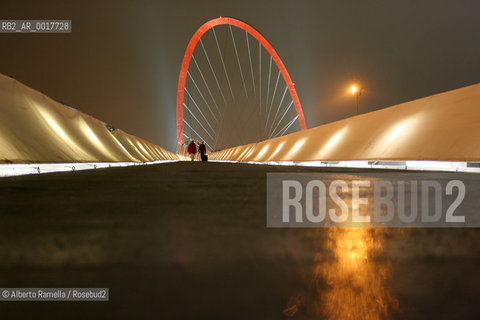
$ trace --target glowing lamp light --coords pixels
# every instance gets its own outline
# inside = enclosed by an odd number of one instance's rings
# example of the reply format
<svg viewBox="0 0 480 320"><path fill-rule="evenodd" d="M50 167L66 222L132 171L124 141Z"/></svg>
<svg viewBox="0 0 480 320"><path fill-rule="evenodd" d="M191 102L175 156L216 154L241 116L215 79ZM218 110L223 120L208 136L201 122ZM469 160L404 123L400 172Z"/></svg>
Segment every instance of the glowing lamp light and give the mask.
<svg viewBox="0 0 480 320"><path fill-rule="evenodd" d="M353 94L351 95L355 95L358 91L358 90L357 86L353 85L350 89L350 92Z"/></svg>

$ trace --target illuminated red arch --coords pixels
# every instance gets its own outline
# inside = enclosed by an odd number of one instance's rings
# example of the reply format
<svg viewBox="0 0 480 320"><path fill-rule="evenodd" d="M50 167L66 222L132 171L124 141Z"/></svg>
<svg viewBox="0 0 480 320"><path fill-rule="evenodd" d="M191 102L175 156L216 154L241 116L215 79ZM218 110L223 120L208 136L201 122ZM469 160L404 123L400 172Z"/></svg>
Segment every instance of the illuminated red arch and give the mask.
<svg viewBox="0 0 480 320"><path fill-rule="evenodd" d="M182 145L184 141L183 112L184 94L187 74L191 58L195 48L201 37L210 29L216 26L228 24L237 27L246 31L258 41L259 41L271 56L279 69L288 87L289 92L292 98L298 117L301 130L303 130L307 128L302 108L293 82L285 66L277 53L271 44L255 29L246 23L237 19L226 17L221 17L211 20L202 25L195 33L192 37L187 47L183 60L179 77L177 93L177 142Z"/></svg>

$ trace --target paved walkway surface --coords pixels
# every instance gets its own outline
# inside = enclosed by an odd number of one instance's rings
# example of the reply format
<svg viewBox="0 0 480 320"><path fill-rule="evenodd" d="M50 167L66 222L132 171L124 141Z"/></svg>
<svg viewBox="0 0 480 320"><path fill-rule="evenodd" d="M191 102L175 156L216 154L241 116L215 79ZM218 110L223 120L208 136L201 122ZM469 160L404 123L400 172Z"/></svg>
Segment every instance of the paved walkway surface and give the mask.
<svg viewBox="0 0 480 320"><path fill-rule="evenodd" d="M110 302L0 302L0 319L44 318L49 319L294 319L475 319L479 314L480 278L480 229L266 229L266 173L321 171L332 177L347 180L370 175L369 171L348 171L252 165L183 162L157 165L6 178L0 179L0 287L110 287ZM479 179L475 176L450 173L422 173L388 172L394 178L403 176L434 179Z"/></svg>

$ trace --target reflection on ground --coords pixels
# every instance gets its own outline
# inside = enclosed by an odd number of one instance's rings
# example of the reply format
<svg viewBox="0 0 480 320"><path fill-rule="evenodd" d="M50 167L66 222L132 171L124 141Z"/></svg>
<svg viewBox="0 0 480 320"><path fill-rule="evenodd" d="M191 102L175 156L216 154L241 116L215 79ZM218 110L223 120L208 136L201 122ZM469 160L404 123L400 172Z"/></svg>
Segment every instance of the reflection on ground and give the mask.
<svg viewBox="0 0 480 320"><path fill-rule="evenodd" d="M319 231L313 231L312 235L319 232L327 232L326 250L316 255L314 271L311 275L311 284L312 289L307 295L301 294L293 296L284 312L288 316L294 316L301 308L306 314L323 316L327 319L383 319L388 318L390 311L398 308L398 302L390 291L386 282L391 274L391 264L383 257L383 240L388 229L348 228L330 228Z"/></svg>

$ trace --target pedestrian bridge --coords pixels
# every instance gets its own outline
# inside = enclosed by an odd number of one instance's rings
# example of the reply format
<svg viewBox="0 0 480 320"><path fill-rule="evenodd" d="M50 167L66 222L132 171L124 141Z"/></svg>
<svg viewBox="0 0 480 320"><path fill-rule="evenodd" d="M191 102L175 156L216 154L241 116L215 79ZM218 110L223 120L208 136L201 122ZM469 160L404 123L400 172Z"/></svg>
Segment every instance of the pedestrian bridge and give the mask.
<svg viewBox="0 0 480 320"><path fill-rule="evenodd" d="M60 103L8 77L0 75L0 164L17 164L17 171L42 171L38 165L34 168L25 168L27 164L57 164L48 168L64 167L73 169L151 163L185 160L184 143L189 140L204 141L209 151L209 160L291 165L296 164L316 166L386 167L404 169L432 168L438 170L477 170L480 160L480 83L308 129L295 85L279 55L262 34L246 23L236 19L220 17L207 22L196 31L188 45L181 68L177 93L177 135L178 149L174 153L154 144L114 128L78 110Z"/></svg>

